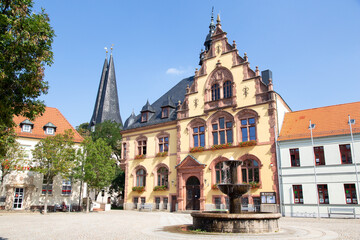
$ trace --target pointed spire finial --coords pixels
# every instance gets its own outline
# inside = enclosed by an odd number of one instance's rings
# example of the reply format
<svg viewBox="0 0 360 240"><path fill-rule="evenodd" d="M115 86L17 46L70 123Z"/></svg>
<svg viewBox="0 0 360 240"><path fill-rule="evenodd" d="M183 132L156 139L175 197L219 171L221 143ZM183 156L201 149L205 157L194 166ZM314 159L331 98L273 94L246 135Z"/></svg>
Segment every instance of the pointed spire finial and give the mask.
<svg viewBox="0 0 360 240"><path fill-rule="evenodd" d="M107 59L108 51L107 47L104 47L104 48L106 52L106 57Z"/></svg>
<svg viewBox="0 0 360 240"><path fill-rule="evenodd" d="M221 20L220 19L220 12L217 16L217 24L220 24Z"/></svg>
<svg viewBox="0 0 360 240"><path fill-rule="evenodd" d="M111 56L112 54L114 44L112 44L111 47Z"/></svg>

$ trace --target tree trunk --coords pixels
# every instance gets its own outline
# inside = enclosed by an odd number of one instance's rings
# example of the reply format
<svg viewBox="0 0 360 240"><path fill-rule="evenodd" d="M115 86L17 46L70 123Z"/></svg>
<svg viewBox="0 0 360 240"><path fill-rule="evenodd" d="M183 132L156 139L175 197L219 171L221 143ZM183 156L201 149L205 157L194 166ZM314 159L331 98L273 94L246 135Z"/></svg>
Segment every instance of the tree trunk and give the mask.
<svg viewBox="0 0 360 240"><path fill-rule="evenodd" d="M89 197L89 191L90 193L88 186L87 187L87 200L86 209L86 213L89 213L89 207L90 209L89 202L90 204Z"/></svg>
<svg viewBox="0 0 360 240"><path fill-rule="evenodd" d="M49 181L47 181L46 190L44 204L44 214L47 214L47 203L48 195Z"/></svg>

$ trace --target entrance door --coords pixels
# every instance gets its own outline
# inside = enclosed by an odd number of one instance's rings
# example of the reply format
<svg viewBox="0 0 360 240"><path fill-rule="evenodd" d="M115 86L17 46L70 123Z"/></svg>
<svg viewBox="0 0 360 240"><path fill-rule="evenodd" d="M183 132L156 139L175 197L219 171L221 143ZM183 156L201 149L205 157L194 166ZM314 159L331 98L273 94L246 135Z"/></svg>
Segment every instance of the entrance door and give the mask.
<svg viewBox="0 0 360 240"><path fill-rule="evenodd" d="M200 183L198 178L194 176L193 176L189 178L186 183L186 210L200 210Z"/></svg>
<svg viewBox="0 0 360 240"><path fill-rule="evenodd" d="M22 209L23 205L24 192L24 188L15 188L14 198L13 209Z"/></svg>
<svg viewBox="0 0 360 240"><path fill-rule="evenodd" d="M171 201L171 212L175 212L176 210L177 197L176 196L172 196Z"/></svg>

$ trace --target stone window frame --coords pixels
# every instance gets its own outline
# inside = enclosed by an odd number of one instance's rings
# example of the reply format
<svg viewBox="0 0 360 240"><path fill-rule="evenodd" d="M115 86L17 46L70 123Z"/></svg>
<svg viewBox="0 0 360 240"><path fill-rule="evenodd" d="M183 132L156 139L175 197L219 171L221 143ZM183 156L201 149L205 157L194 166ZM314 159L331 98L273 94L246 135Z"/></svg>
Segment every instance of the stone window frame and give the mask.
<svg viewBox="0 0 360 240"><path fill-rule="evenodd" d="M196 147L194 145L194 139L193 137L194 133L193 129L196 127L204 126L204 139L205 143L204 144L204 148L206 147L206 143L207 127L207 122L203 119L199 118L195 118L190 121L187 126L187 131L189 134L189 144L190 148ZM199 145L200 147L200 143L199 141Z"/></svg>
<svg viewBox="0 0 360 240"><path fill-rule="evenodd" d="M169 180L170 173L171 175L171 171L169 167L169 166L164 163L160 163L156 165L152 173L152 174L154 177L154 186L159 186L158 183L158 170L161 168L166 168L168 171L168 182L167 186L169 190L170 187Z"/></svg>
<svg viewBox="0 0 360 240"><path fill-rule="evenodd" d="M234 131L235 133L234 128L236 128L236 124L233 115L225 111L219 111L215 113L207 120L207 125L211 127L211 133L208 134L208 140L209 146L215 145L214 144L212 127L214 123L218 123L219 125L219 120L220 118L224 118L225 123L225 127L224 131L226 131L226 127L226 123L231 121L232 123L232 143L234 144L236 141ZM226 136L226 132L225 133L225 138ZM220 138L219 134L218 137L219 138ZM217 143L220 144L220 142Z"/></svg>
<svg viewBox="0 0 360 240"><path fill-rule="evenodd" d="M260 159L254 155L252 154L246 154L242 156L241 156L238 160L242 162L246 161L247 160L252 160L257 162L258 163L259 175L259 182L258 182L261 187L262 185L262 178L261 173L263 165ZM241 164L240 173L241 171L240 175L241 175L240 181L243 182L242 173L243 166Z"/></svg>
<svg viewBox="0 0 360 240"><path fill-rule="evenodd" d="M147 147L148 147L147 145L148 141L146 140L148 140L146 136L140 135L142 136L137 137L135 140L135 156L138 155L144 155L146 156L147 152ZM143 147L141 150L141 154L139 154L139 144L140 140L141 142L145 141L146 142L145 145L145 154L143 152ZM141 145L142 147L144 146L142 145Z"/></svg>
<svg viewBox="0 0 360 240"><path fill-rule="evenodd" d="M228 158L221 156L219 156L212 160L212 161L209 166L209 170L211 171L211 186L214 186L212 185L217 184L216 179L216 169L215 169L217 164L225 161L229 160ZM237 175L238 183L240 183L241 177L241 166L238 167Z"/></svg>
<svg viewBox="0 0 360 240"><path fill-rule="evenodd" d="M122 146L121 153L122 156L121 156L123 160L126 160L127 158L129 149L128 146L129 145L128 142L123 142L121 146Z"/></svg>
<svg viewBox="0 0 360 240"><path fill-rule="evenodd" d="M231 87L232 93L230 98L236 96L236 87L233 76L230 70L225 67L216 67L209 76L205 84L205 92L204 96L205 98L205 102L220 101L228 98L224 98L224 95L223 86L225 82L230 81L231 83ZM214 84L219 84L219 90L220 94L219 99L213 100L212 97L212 88Z"/></svg>
<svg viewBox="0 0 360 240"><path fill-rule="evenodd" d="M148 172L144 166L143 165L139 165L137 166L133 169L131 176L132 174L133 180L133 186L136 187L137 185L137 173L139 170L143 170L145 171L144 178L145 176L144 186L146 190L146 181L148 177Z"/></svg>
<svg viewBox="0 0 360 240"><path fill-rule="evenodd" d="M255 137L257 142L259 141L258 136L258 128L260 116L259 115L255 110L251 109L244 109L235 114L234 120L235 118L235 123L237 127L236 126L236 131L238 138L238 143L242 142L241 119L242 120L244 119L255 118L255 127L256 137Z"/></svg>
<svg viewBox="0 0 360 240"><path fill-rule="evenodd" d="M161 131L160 133L155 136L155 154L160 153L160 139L162 138L166 138L167 136L168 140L168 151L166 152L170 153L170 134L167 132ZM163 152L165 152L164 150Z"/></svg>
<svg viewBox="0 0 360 240"><path fill-rule="evenodd" d="M233 84L232 83L230 80L225 80L223 86L223 97L224 99L229 98L231 98L233 96L232 87Z"/></svg>
<svg viewBox="0 0 360 240"><path fill-rule="evenodd" d="M161 118L169 118L170 112L170 107L162 107L161 110Z"/></svg>

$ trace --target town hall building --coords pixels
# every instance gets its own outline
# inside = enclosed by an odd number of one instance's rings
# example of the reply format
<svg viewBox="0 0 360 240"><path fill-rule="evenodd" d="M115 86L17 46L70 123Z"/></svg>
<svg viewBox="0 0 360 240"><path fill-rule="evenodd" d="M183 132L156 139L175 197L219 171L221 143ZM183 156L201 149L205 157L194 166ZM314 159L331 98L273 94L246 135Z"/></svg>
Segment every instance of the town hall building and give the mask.
<svg viewBox="0 0 360 240"><path fill-rule="evenodd" d="M242 163L238 170L239 183L248 183L252 186L250 191L242 197L242 206L245 211L268 211L277 212L279 203L278 178L276 155L275 137L279 132L285 113L291 110L279 94L274 91L271 70L266 70L261 73L257 66L254 71L250 66L246 53L240 55L235 42L229 43L218 15L217 24L211 17L210 30L205 41L205 50L200 53L200 68L195 70L195 75L182 80L152 104L147 101L138 115L133 114L124 122L121 165L125 169L126 179L124 197L124 209L137 209L144 206L166 211L209 210L227 208L228 200L216 186L223 180L222 164L226 160L233 159L240 160Z"/></svg>

